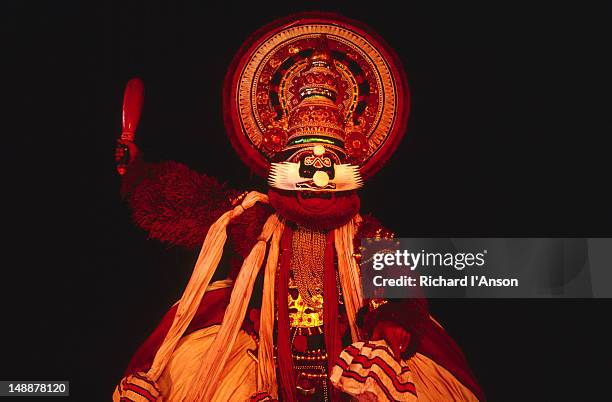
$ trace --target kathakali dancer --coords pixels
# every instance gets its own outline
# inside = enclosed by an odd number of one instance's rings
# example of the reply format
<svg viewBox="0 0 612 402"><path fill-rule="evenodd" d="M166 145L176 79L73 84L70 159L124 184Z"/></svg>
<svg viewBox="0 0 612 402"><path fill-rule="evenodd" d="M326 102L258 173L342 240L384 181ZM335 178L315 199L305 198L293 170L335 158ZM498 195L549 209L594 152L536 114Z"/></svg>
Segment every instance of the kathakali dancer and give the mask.
<svg viewBox="0 0 612 402"><path fill-rule="evenodd" d="M331 401L354 400L381 401L480 401L484 398L459 348L429 313L425 299L388 300L363 298L357 249L361 238L393 237L373 216L359 216L360 200L356 191L387 162L405 131L409 108L409 93L404 73L396 54L369 27L335 14L312 13L295 15L271 23L253 34L239 51L227 73L224 90L225 121L230 141L246 165L255 173L268 178L268 194L235 191L207 175L197 173L176 162L146 163L132 140L140 112L141 82L131 81L124 100L124 131L115 152L122 178L122 193L133 211L134 220L151 238L200 251L193 273L181 297L133 357L112 398L116 401ZM227 279L212 281L214 272L227 269Z"/></svg>

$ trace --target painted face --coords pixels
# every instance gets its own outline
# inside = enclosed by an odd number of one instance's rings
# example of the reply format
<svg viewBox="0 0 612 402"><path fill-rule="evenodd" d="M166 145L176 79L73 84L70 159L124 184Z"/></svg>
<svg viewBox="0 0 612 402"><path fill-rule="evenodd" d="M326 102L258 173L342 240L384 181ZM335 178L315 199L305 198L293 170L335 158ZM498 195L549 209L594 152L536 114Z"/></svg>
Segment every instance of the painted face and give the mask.
<svg viewBox="0 0 612 402"><path fill-rule="evenodd" d="M350 165L343 165L335 152L320 145L304 149L290 156L287 161L274 164L269 177L270 187L269 193L270 203L284 217L303 226L319 230L328 230L343 225L358 212L360 203L359 199L354 190L362 185L358 170Z"/></svg>
<svg viewBox="0 0 612 402"><path fill-rule="evenodd" d="M304 149L290 156L287 161L272 164L270 170L268 181L271 187L281 190L321 192L340 192L354 190L362 186L363 182L360 175L358 167L353 165L340 163L340 159L334 151L319 144Z"/></svg>
<svg viewBox="0 0 612 402"><path fill-rule="evenodd" d="M298 173L301 178L310 179L297 184L299 188L306 190L320 190L333 189L333 185L329 182L335 178L335 163L329 155L325 155L325 149L320 145L314 147L312 155L306 154L300 158L299 163Z"/></svg>

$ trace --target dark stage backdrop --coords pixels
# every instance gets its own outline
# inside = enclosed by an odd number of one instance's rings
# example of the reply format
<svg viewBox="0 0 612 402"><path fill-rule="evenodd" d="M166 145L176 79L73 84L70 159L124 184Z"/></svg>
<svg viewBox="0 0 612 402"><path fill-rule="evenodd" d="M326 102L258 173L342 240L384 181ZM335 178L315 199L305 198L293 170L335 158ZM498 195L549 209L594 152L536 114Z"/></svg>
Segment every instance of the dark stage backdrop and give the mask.
<svg viewBox="0 0 612 402"><path fill-rule="evenodd" d="M156 243L131 224L129 212L120 199L113 159L114 142L119 133L123 86L134 74L143 78L147 94L137 140L149 161L176 160L244 189L263 188L262 181L250 176L231 148L224 132L221 107L222 79L233 55L250 33L276 17L304 10L336 11L369 24L396 49L407 71L413 102L407 135L390 163L362 190L363 210L374 214L399 236L612 236L609 147L604 145L611 132L609 72L609 10L583 5L536 5L531 2L402 2L343 2L253 1L243 4L228 1L213 5L203 1L32 2L3 0L1 18L3 43L3 206L2 310L0 380L70 380L73 401L108 401L130 357L185 287L196 255ZM612 362L609 300L432 300L433 312L461 346L491 401L581 401L606 399Z"/></svg>

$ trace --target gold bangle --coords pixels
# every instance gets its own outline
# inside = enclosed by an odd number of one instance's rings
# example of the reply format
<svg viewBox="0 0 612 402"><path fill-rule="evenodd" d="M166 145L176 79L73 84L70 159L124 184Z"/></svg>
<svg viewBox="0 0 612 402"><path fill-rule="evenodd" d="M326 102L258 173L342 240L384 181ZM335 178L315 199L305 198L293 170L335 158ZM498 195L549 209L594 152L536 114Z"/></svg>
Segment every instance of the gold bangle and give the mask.
<svg viewBox="0 0 612 402"><path fill-rule="evenodd" d="M369 304L369 311L374 311L380 307L381 306L388 303L388 300L386 299L374 298L375 299L370 299Z"/></svg>

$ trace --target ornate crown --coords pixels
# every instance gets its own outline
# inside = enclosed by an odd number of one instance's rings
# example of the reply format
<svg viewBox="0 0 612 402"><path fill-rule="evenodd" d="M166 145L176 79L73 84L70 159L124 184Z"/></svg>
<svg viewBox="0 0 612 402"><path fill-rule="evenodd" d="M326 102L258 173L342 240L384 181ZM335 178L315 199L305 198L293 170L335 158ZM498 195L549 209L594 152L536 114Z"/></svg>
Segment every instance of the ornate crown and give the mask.
<svg viewBox="0 0 612 402"><path fill-rule="evenodd" d="M293 107L289 113L288 124L288 140L282 151L289 151L301 148L307 145L323 144L337 152L344 153L344 119L342 113L339 93L341 88L341 76L336 70L329 50L326 35L321 35L316 46L308 60L308 66L294 78L289 90L298 101L297 106Z"/></svg>
<svg viewBox="0 0 612 402"><path fill-rule="evenodd" d="M396 148L404 132L407 120L409 99L405 76L397 58L391 49L369 28L360 23L335 14L323 13L304 13L277 20L257 31L243 46L236 56L226 76L224 99L225 121L231 141L242 159L258 174L267 177L272 163L301 161L307 152L316 162L321 163L317 158L331 156L336 165L349 165L366 178L377 171ZM314 155L316 148L325 155Z"/></svg>
<svg viewBox="0 0 612 402"><path fill-rule="evenodd" d="M335 104L338 97L338 88L341 77L335 68L334 63L328 45L327 36L321 35L317 46L308 60L308 68L301 72L294 80L294 84L298 89L299 96L302 101L307 98L313 96L320 96L328 99Z"/></svg>

